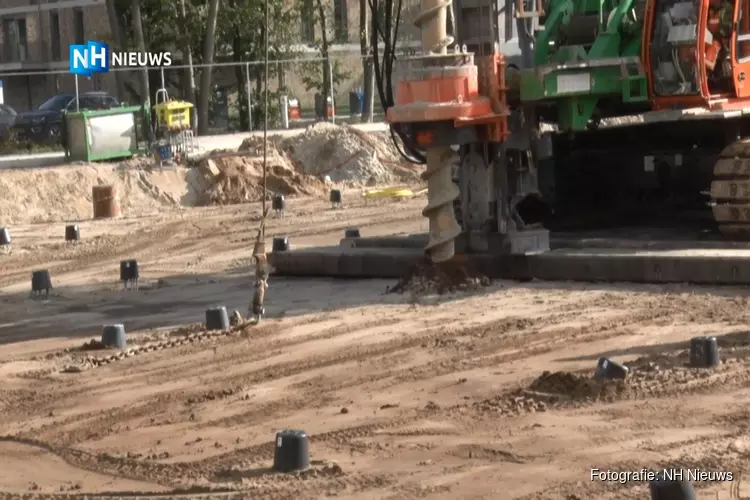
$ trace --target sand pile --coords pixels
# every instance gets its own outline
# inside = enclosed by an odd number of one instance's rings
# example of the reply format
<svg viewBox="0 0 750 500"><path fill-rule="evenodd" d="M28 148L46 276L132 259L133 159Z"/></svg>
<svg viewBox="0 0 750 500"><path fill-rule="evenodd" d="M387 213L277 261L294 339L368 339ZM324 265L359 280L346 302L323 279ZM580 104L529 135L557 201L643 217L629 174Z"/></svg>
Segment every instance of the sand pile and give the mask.
<svg viewBox="0 0 750 500"><path fill-rule="evenodd" d="M255 156L262 158L263 154L263 141L262 137L255 136L251 136L243 140L243 141L237 151L252 151ZM287 156L282 151L282 147L283 137L279 135L270 135L267 139L267 149L269 156L273 149L273 154Z"/></svg>
<svg viewBox="0 0 750 500"><path fill-rule="evenodd" d="M416 181L421 170L418 166L405 166L388 132L366 132L350 127L321 122L310 127L302 134L281 140L275 138L272 142L285 152L294 163L297 169L321 178L327 175L334 183L355 186L383 184Z"/></svg>
<svg viewBox="0 0 750 500"><path fill-rule="evenodd" d="M153 170L143 167L150 164L150 159L134 159L116 165L79 163L60 167L4 170L0 178L0 226L13 223L48 222L86 220L93 216L92 187L98 185L112 185L117 188L120 199L121 213L126 216L140 216L154 213L170 208L196 205L206 185L193 169L177 167L173 169Z"/></svg>
<svg viewBox="0 0 750 500"><path fill-rule="evenodd" d="M285 138L278 135L269 136L266 146L268 169L267 185L270 193L286 195L322 195L327 190L321 181L327 176L337 185L354 186L401 183L418 181L421 167L404 165L388 133L366 133L353 128L323 122L307 128L303 134ZM244 140L238 150L246 155L221 157L200 161L198 168L211 186L201 197L200 205L232 204L256 201L262 199L263 138L252 136Z"/></svg>
<svg viewBox="0 0 750 500"><path fill-rule="evenodd" d="M200 160L190 168L180 166L162 169L155 168L151 157L133 159L115 165L102 163L93 164L79 163L59 167L5 170L0 177L0 226L22 223L88 220L93 216L92 187L98 185L116 186L120 199L121 213L125 216L143 216L168 209L201 205L232 204L256 201L262 199L262 138L251 137L243 142L240 151L253 150L252 155L226 156ZM268 151L268 188L271 193L287 195L324 195L327 191L322 179L327 175L340 185L391 184L418 180L420 169L400 164L400 158L389 136L383 133L365 133L356 129L323 123L308 128L302 135L286 138L270 136Z"/></svg>
<svg viewBox="0 0 750 500"><path fill-rule="evenodd" d="M200 198L199 205L219 205L243 203L257 201L263 199L263 163L262 142L251 138L244 141L239 149L241 151L253 151L251 155L218 157L201 161L197 168L209 185ZM324 190L324 183L317 178L296 171L292 163L285 154L269 144L267 155L267 187L270 193L284 195L310 195L321 194ZM259 141L261 146L257 147Z"/></svg>

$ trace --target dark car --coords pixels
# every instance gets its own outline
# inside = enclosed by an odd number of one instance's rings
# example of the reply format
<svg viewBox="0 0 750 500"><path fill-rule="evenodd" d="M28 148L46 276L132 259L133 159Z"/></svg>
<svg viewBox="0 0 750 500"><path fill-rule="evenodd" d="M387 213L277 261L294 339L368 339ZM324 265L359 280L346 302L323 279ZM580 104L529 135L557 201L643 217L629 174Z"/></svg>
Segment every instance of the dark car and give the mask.
<svg viewBox="0 0 750 500"><path fill-rule="evenodd" d="M88 92L79 94L79 103L77 107L75 93L64 93L58 94L48 99L35 110L19 113L16 117L13 128L14 134L17 140L33 142L56 142L60 140L63 113L67 111L74 112L78 110L90 110L109 109L120 105L116 99L105 92Z"/></svg>

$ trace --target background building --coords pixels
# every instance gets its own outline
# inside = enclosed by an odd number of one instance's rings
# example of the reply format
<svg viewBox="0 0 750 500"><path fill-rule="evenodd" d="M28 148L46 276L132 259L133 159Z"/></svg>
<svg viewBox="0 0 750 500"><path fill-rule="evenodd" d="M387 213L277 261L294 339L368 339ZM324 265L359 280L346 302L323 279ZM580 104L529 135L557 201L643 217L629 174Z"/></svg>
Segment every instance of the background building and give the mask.
<svg viewBox="0 0 750 500"><path fill-rule="evenodd" d="M70 44L83 43L89 39L109 41L110 34L105 0L0 0L0 76L3 81L5 102L20 111L36 106L55 93L74 90L75 84L73 77L67 74L50 74L46 75L28 74L43 71L61 70L68 71L68 48ZM113 77L107 74L94 76L90 79L80 78L79 83L81 91L99 89L115 84Z"/></svg>
<svg viewBox="0 0 750 500"><path fill-rule="evenodd" d="M110 29L105 0L0 0L0 78L3 82L5 103L20 111L36 107L55 93L75 90L75 78L68 73L68 45L84 43L88 40L111 41ZM337 93L345 93L361 84L362 66L359 56L359 0L325 0L330 2L328 24L335 32L331 54L342 61L343 67L351 76L337 89ZM79 78L79 91L106 90L115 94L114 76L110 74L93 75L91 79ZM411 22L416 6L415 0L405 2L401 40L418 40L418 31ZM301 21L300 40L301 45L311 44L320 36L311 16ZM284 83L305 102L310 99L300 81L290 67ZM215 72L215 81L221 87L229 68ZM36 74L40 72L50 72L44 75ZM176 57L173 64L180 64Z"/></svg>

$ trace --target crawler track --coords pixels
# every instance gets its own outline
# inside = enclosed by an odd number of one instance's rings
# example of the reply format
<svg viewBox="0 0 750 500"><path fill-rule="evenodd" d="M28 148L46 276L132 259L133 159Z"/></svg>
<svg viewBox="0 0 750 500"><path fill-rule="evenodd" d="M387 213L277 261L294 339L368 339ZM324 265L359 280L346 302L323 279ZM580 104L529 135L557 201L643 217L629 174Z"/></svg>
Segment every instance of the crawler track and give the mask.
<svg viewBox="0 0 750 500"><path fill-rule="evenodd" d="M721 232L727 240L750 241L750 139L743 139L728 146L722 151L714 169L714 180L711 186L711 195L714 202L713 214Z"/></svg>

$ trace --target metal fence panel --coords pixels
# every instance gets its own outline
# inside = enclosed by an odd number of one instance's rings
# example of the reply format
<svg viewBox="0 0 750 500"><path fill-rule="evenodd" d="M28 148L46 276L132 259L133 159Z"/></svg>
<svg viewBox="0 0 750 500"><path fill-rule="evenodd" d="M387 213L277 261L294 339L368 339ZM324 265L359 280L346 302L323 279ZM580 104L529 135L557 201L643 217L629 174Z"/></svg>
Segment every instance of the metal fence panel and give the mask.
<svg viewBox="0 0 750 500"><path fill-rule="evenodd" d="M264 65L262 61L215 63L212 70L213 87L209 107L209 120L212 132L235 131L261 128L263 124ZM290 126L303 125L323 117L316 115L315 104L316 94L323 94L323 83L328 66L323 58L298 58L269 62L269 127L274 128L282 127L280 98L286 96L299 102L300 118L292 117ZM62 92L76 92L76 77L65 70L0 74L4 87L5 102L20 112L36 108L49 97ZM335 115L347 121L357 121L359 117L350 117L352 100L350 94L363 88L364 61L359 54L351 53L332 56L333 92ZM105 74L95 74L91 78L77 77L78 92L105 91L117 97L116 73L124 80L125 93L119 99L130 106L140 102L140 87L138 69L116 69ZM164 86L169 97L176 100L190 100L188 81L189 70L184 67L170 67L162 69L149 69L150 103L155 104L157 90ZM194 67L195 88L200 89L200 73L204 68L197 63ZM382 115L383 111L376 92L374 113ZM250 105L248 110L248 94Z"/></svg>

